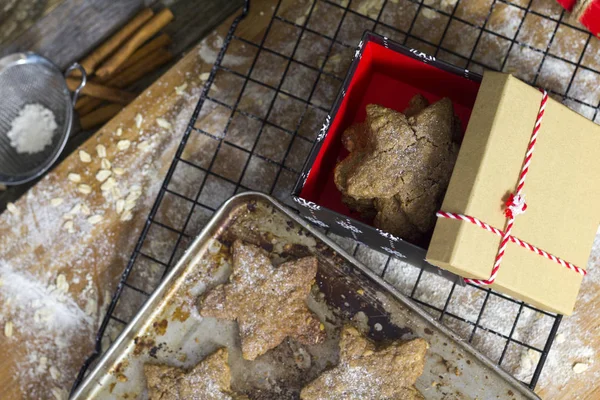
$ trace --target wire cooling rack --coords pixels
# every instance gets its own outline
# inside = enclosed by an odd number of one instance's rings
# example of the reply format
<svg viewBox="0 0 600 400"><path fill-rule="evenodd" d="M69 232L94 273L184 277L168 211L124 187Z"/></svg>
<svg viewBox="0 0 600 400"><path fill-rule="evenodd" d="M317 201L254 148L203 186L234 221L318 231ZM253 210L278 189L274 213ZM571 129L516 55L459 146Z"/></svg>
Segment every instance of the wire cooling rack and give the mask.
<svg viewBox="0 0 600 400"><path fill-rule="evenodd" d="M270 20L265 31L259 34L244 26L243 18L250 12L249 0L231 26L170 168L98 333L95 353L82 368L75 385L79 384L88 368L125 326L221 203L235 193L246 190L268 192L294 209L289 195L318 132L335 98L363 31L368 29L461 67L477 72L489 69L510 72L530 84L545 87L553 96L590 119L597 120L600 102L598 42L552 0L303 0L272 0L273 7L252 12ZM367 248L348 239L333 237L348 251L501 366L535 388L561 320L561 316L546 312L491 290L471 285L461 287ZM534 367L524 372L520 361L526 353Z"/></svg>

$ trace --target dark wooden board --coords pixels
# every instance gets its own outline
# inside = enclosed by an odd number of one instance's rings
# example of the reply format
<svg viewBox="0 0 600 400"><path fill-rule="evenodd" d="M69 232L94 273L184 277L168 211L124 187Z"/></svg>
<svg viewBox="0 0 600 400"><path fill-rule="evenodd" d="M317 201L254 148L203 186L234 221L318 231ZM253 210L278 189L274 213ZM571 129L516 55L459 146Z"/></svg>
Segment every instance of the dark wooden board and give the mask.
<svg viewBox="0 0 600 400"><path fill-rule="evenodd" d="M0 46L0 56L27 50L33 51L50 59L62 69L64 69L73 62L81 58L88 52L135 14L144 4L144 0L125 0L121 1L105 0L65 0L50 13L34 23L29 29L9 43Z"/></svg>
<svg viewBox="0 0 600 400"><path fill-rule="evenodd" d="M81 59L119 28L144 6L149 6L156 10L168 6L176 18L164 29L172 38L171 52L177 56L173 62L166 65L137 82L130 89L136 92L141 92L172 67L182 56L186 52L230 15L241 7L243 0L162 0L158 1L142 0L62 0L52 11L44 15L22 34L12 41L4 44L0 41L0 56L20 51L32 50L49 58L63 69L72 63ZM0 191L0 213L5 207L7 202L14 202L36 182L9 188L5 191ZM96 131L78 132L67 145L60 159L62 160ZM47 3L57 3L59 0L51 0ZM0 0L0 8L4 2L9 0ZM75 123L74 131L78 129Z"/></svg>

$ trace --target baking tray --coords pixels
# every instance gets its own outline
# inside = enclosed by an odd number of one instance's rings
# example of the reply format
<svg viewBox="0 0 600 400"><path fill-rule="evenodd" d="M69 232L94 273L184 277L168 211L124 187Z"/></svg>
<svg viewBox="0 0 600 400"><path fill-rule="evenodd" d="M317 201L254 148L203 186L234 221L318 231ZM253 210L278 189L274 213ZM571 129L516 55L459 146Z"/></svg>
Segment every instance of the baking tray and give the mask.
<svg viewBox="0 0 600 400"><path fill-rule="evenodd" d="M350 321L376 341L422 337L429 341L425 371L415 385L427 399L538 399L537 395L432 318L411 301L350 256L336 244L272 198L261 193L247 192L233 197L220 208L194 242L73 395L72 399L105 398L146 398L143 364L148 363L164 363L185 368L191 367L219 347L229 347L234 389L247 390L260 399L294 398L302 384L297 380L310 380L337 357L336 337L342 324ZM241 360L236 332L235 323L200 317L196 308L197 299L208 288L226 281L230 271L228 247L236 238L261 246L272 253L274 264L313 253L320 261L315 285L308 301L309 306L325 324L328 335L326 343L305 349L311 354L319 354L310 370L298 372L279 356L293 351L293 341L287 341L252 364ZM243 373L247 380L236 379Z"/></svg>

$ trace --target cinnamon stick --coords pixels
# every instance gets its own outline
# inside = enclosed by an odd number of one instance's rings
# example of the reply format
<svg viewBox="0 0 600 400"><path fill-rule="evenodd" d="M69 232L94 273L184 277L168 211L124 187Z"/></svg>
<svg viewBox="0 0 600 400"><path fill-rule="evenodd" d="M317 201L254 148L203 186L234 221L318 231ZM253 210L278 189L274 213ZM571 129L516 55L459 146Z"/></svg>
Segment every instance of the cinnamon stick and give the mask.
<svg viewBox="0 0 600 400"><path fill-rule="evenodd" d="M88 130L99 125L103 124L109 120L117 114L123 109L123 105L111 103L96 110L80 118L80 123L82 130Z"/></svg>
<svg viewBox="0 0 600 400"><path fill-rule="evenodd" d="M173 19L173 13L167 8L165 8L148 21L118 50L95 72L100 77L112 74L120 65L121 65L125 62L127 58L133 54L144 42L157 33Z"/></svg>
<svg viewBox="0 0 600 400"><path fill-rule="evenodd" d="M174 57L172 53L165 49L160 50L147 56L140 60L135 64L124 70L116 76L108 81L107 84L112 87L121 88L125 87L135 82L142 77L172 60Z"/></svg>
<svg viewBox="0 0 600 400"><path fill-rule="evenodd" d="M90 75L94 72L95 67L103 61L110 55L143 25L153 17L154 13L150 8L145 8L140 12L124 26L90 54L80 63L84 68L87 74Z"/></svg>
<svg viewBox="0 0 600 400"><path fill-rule="evenodd" d="M90 103L94 98L84 95L80 95L77 100L76 105L75 103L74 109L77 111L79 111Z"/></svg>
<svg viewBox="0 0 600 400"><path fill-rule="evenodd" d="M80 93L93 97L125 105L132 101L136 96L135 94L114 88L105 86L94 82L88 81ZM66 78L67 86L70 90L74 90L79 86L80 82L78 79L72 78Z"/></svg>
<svg viewBox="0 0 600 400"><path fill-rule="evenodd" d="M152 72L173 59L173 55L165 49L159 49L159 50L141 59L135 64L124 70L119 72L104 84L108 86L118 88L123 88L135 82L147 74ZM80 115L85 115L92 111L102 103L102 99L86 96L76 103L75 108Z"/></svg>
<svg viewBox="0 0 600 400"><path fill-rule="evenodd" d="M111 77L116 76L120 72L130 67L150 54L160 50L165 50L173 42L170 36L164 33L150 41L135 51L115 72Z"/></svg>
<svg viewBox="0 0 600 400"><path fill-rule="evenodd" d="M79 108L76 108L76 110L80 116L86 115L95 109L102 104L104 100L90 97L86 97L87 102L83 103Z"/></svg>

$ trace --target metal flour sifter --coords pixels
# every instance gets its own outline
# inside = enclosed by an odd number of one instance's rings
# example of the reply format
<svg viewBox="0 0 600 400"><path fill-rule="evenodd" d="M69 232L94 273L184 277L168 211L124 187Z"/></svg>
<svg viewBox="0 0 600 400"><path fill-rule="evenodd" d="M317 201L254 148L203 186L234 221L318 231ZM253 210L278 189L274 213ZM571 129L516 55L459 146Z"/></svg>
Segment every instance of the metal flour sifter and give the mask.
<svg viewBox="0 0 600 400"><path fill-rule="evenodd" d="M77 63L71 65L63 75L57 66L47 59L31 52L8 55L0 59L0 183L8 185L14 185L30 181L38 177L50 168L57 159L65 146L71 130L73 119L73 107L80 91L86 83L86 77L84 69ZM33 154L17 152L7 135L11 128L12 123L25 105L37 103L52 111L57 125L50 145L45 146L43 150ZM82 72L82 80L80 86L71 94L68 89L64 77L77 68Z"/></svg>

